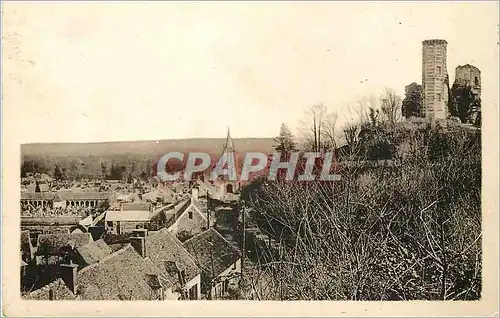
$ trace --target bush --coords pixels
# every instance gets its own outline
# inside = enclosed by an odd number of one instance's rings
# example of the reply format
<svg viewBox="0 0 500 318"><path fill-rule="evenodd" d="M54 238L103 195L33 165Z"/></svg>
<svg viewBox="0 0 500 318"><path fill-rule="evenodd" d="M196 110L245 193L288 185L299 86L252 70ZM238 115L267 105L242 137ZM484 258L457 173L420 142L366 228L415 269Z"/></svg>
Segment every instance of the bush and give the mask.
<svg viewBox="0 0 500 318"><path fill-rule="evenodd" d="M400 164L389 169L377 167L345 169L342 180L334 185L317 183L301 184L273 182L252 191L252 203L260 228L271 234L279 244L280 253L273 254L274 258L268 262L272 279L285 299L374 300L468 300L481 299L481 137L479 131L455 125L442 126L416 122L377 132L367 142L379 137L389 139L396 150Z"/></svg>

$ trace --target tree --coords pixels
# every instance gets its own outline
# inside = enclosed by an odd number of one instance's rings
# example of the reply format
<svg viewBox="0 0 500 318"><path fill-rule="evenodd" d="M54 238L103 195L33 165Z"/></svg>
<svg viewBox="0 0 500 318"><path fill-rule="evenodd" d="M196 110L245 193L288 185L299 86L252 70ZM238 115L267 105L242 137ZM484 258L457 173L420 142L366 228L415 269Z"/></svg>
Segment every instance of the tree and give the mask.
<svg viewBox="0 0 500 318"><path fill-rule="evenodd" d="M405 118L416 117L420 116L421 107L422 101L422 86L414 82L405 87L405 97L403 101L401 110L402 114Z"/></svg>
<svg viewBox="0 0 500 318"><path fill-rule="evenodd" d="M385 94L381 98L381 111L384 118L388 123L392 125L399 121L401 117L401 97L397 95L393 89L387 88Z"/></svg>
<svg viewBox="0 0 500 318"><path fill-rule="evenodd" d="M332 149L336 149L336 133L338 116L337 112L333 111L330 112L325 115L323 134L323 135L328 148Z"/></svg>
<svg viewBox="0 0 500 318"><path fill-rule="evenodd" d="M285 123L283 123L280 128L279 137L278 135L274 140L275 144L276 143L273 148L281 154L284 155L296 150L296 144L293 139L294 137Z"/></svg>
<svg viewBox="0 0 500 318"><path fill-rule="evenodd" d="M56 165L55 169L54 170L54 178L57 180L61 180L63 179L63 175L62 171L60 167Z"/></svg>
<svg viewBox="0 0 500 318"><path fill-rule="evenodd" d="M468 122L471 118L472 113L480 108L480 99L476 97L472 90L470 86L459 85L459 84L454 83L450 91L450 95L449 110L451 115L460 119L462 123Z"/></svg>
<svg viewBox="0 0 500 318"><path fill-rule="evenodd" d="M105 163L103 162L101 162L101 175L102 179L106 179L107 175L107 168Z"/></svg>
<svg viewBox="0 0 500 318"><path fill-rule="evenodd" d="M369 113L370 125L374 128L378 126L378 119L380 114L380 110L375 110L374 108L370 107L369 109Z"/></svg>
<svg viewBox="0 0 500 318"><path fill-rule="evenodd" d="M306 147L311 151L316 152L320 152L324 148L324 144L322 138L324 135L323 129L324 127L324 121L326 114L326 106L322 104L316 104L306 111L306 118L302 122L303 129L305 134L306 142Z"/></svg>

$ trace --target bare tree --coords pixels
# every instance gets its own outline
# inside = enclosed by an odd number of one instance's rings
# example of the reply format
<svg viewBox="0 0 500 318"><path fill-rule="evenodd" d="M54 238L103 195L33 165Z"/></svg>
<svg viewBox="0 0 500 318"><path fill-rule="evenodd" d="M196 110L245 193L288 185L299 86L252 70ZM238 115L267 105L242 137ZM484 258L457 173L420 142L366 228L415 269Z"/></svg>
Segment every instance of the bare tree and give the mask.
<svg viewBox="0 0 500 318"><path fill-rule="evenodd" d="M384 118L389 124L393 125L398 122L402 119L402 114L401 109L402 101L401 97L397 95L395 91L392 89L387 88L385 94L381 98L381 110Z"/></svg>
<svg viewBox="0 0 500 318"><path fill-rule="evenodd" d="M336 111L331 111L326 114L324 121L324 127L323 132L325 141L330 149L336 149L337 145L336 139L337 137L337 127L338 115Z"/></svg>
<svg viewBox="0 0 500 318"><path fill-rule="evenodd" d="M324 143L322 139L324 135L323 131L324 129L324 122L326 115L327 110L325 104L318 104L314 105L306 111L305 116L301 123L302 128L304 136L306 140L306 148L314 152L320 152L324 147Z"/></svg>

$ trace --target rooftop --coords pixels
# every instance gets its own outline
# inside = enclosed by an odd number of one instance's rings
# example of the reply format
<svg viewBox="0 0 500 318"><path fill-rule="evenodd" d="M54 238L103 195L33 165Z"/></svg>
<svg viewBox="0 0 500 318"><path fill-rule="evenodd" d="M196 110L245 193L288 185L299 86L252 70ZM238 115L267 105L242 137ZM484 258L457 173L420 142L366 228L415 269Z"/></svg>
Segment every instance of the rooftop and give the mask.
<svg viewBox="0 0 500 318"><path fill-rule="evenodd" d="M155 233L146 236L146 253L156 267L160 269L164 269L169 280L174 284L179 285L179 277L177 272L173 271L167 266L166 262L174 262L180 270L185 272L186 282L197 276L201 271L190 254L183 246L181 242L166 229L165 228Z"/></svg>
<svg viewBox="0 0 500 318"><path fill-rule="evenodd" d="M240 251L236 248L219 233L215 229L212 228L199 234L189 239L182 244L190 253L201 268L205 271L212 273L212 260L213 262L213 271L216 277L219 275L225 270L234 263L241 258Z"/></svg>
<svg viewBox="0 0 500 318"><path fill-rule="evenodd" d="M25 299L36 300L49 300L51 297L51 289L52 291L52 300L74 300L76 297L69 289L61 278L60 278L32 292L25 296Z"/></svg>
<svg viewBox="0 0 500 318"><path fill-rule="evenodd" d="M152 216L152 212L145 210L132 210L128 211L107 211L106 213L105 220L106 222L111 221L150 221Z"/></svg>
<svg viewBox="0 0 500 318"><path fill-rule="evenodd" d="M447 41L443 39L427 39L429 40L425 40L424 39L423 44L447 44Z"/></svg>
<svg viewBox="0 0 500 318"><path fill-rule="evenodd" d="M38 237L37 248L39 256L46 253L49 255L59 255L63 249L68 248L76 248L90 243L92 240L90 233L75 233L71 234L61 233L56 234L40 234Z"/></svg>
<svg viewBox="0 0 500 318"><path fill-rule="evenodd" d="M89 300L151 300L156 299L156 291L160 282L159 274L158 270L149 259L143 259L134 249L131 245L127 245L126 247L106 257L100 262L89 266L78 272L77 282L78 286L77 290L82 299Z"/></svg>
<svg viewBox="0 0 500 318"><path fill-rule="evenodd" d="M86 263L90 265L99 261L103 259L107 256L111 254L112 252L111 248L104 242L101 238L100 240L95 241L77 248L78 253Z"/></svg>
<svg viewBox="0 0 500 318"><path fill-rule="evenodd" d="M131 203L123 203L122 206L122 210L125 211L141 210L148 211L151 209L151 204L146 202L135 202Z"/></svg>

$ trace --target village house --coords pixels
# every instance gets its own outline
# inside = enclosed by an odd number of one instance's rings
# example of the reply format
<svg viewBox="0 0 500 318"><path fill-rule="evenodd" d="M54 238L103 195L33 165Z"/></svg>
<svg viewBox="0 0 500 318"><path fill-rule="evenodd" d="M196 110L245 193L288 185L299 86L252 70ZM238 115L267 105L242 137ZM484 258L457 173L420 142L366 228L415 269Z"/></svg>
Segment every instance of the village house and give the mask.
<svg viewBox="0 0 500 318"><path fill-rule="evenodd" d="M120 206L125 203L130 203L132 202L141 201L138 194L134 192L119 192L116 196L116 202L120 204Z"/></svg>
<svg viewBox="0 0 500 318"><path fill-rule="evenodd" d="M182 202L173 209L166 212L167 222L165 226L169 229L169 231L175 235L177 235L182 232L187 233L191 236L200 233L215 223L215 219L210 217L201 204L198 199L198 192L196 188L192 189L192 194L190 198Z"/></svg>
<svg viewBox="0 0 500 318"><path fill-rule="evenodd" d="M241 252L235 247L213 228L211 228L191 238L184 242L183 245L193 257L198 265L202 270L202 293L206 295L210 299L219 299L224 297L232 289L237 289L241 276Z"/></svg>
<svg viewBox="0 0 500 318"><path fill-rule="evenodd" d="M77 299L75 296L67 286L65 282L60 278L59 278L54 281L46 285L41 288L31 292L26 295L24 299L33 300L73 300Z"/></svg>
<svg viewBox="0 0 500 318"><path fill-rule="evenodd" d="M146 211L153 211L153 207L151 203L147 202L132 202L128 203L123 203L121 206L121 210L124 211L139 211L137 210Z"/></svg>
<svg viewBox="0 0 500 318"><path fill-rule="evenodd" d="M166 292L163 286L169 284L149 258L144 258L140 256L130 244L109 255L101 260L78 271L78 265L74 264L61 265L61 276L70 290L82 300L163 300L166 296Z"/></svg>
<svg viewBox="0 0 500 318"><path fill-rule="evenodd" d="M165 278L163 287L166 288L166 299L188 299L192 300L201 299L201 271L187 250L183 247L181 242L166 229L153 232L144 229L134 231L134 235L131 239L130 243L143 258L149 258Z"/></svg>
<svg viewBox="0 0 500 318"><path fill-rule="evenodd" d="M79 216L21 216L21 229L41 233L62 233L67 234L74 230L75 227L79 225L79 221L83 218Z"/></svg>
<svg viewBox="0 0 500 318"><path fill-rule="evenodd" d="M160 204L165 204L172 203L176 201L176 195L169 189L165 187L160 187L162 188L157 188L152 190L152 191L146 193L142 195L142 200L155 204L159 203Z"/></svg>
<svg viewBox="0 0 500 318"><path fill-rule="evenodd" d="M93 241L92 236L88 233L76 233L72 234L60 233L55 234L40 234L37 239L36 260L36 265L54 265L63 262L73 251L75 249L81 246L88 244Z"/></svg>
<svg viewBox="0 0 500 318"><path fill-rule="evenodd" d="M54 208L54 202L61 202L62 200L56 192L22 192L21 195L21 208L24 209L29 206L36 207L41 207Z"/></svg>
<svg viewBox="0 0 500 318"><path fill-rule="evenodd" d="M64 191L60 192L25 192L21 193L21 208L26 210L29 206L34 207L60 208L75 207L97 207L101 204L106 202L109 203L113 202L114 198L114 194L107 192L83 192Z"/></svg>
<svg viewBox="0 0 500 318"><path fill-rule="evenodd" d="M115 201L115 197L114 193L110 192L82 192L67 191L63 192L59 192L59 196L65 201L65 207L89 207L94 208L99 206L103 204L111 204Z"/></svg>
<svg viewBox="0 0 500 318"><path fill-rule="evenodd" d="M120 234L131 233L134 229L143 228L148 228L153 216L153 213L147 210L119 211L115 211L107 210L105 217L105 227L107 232L113 234Z"/></svg>

